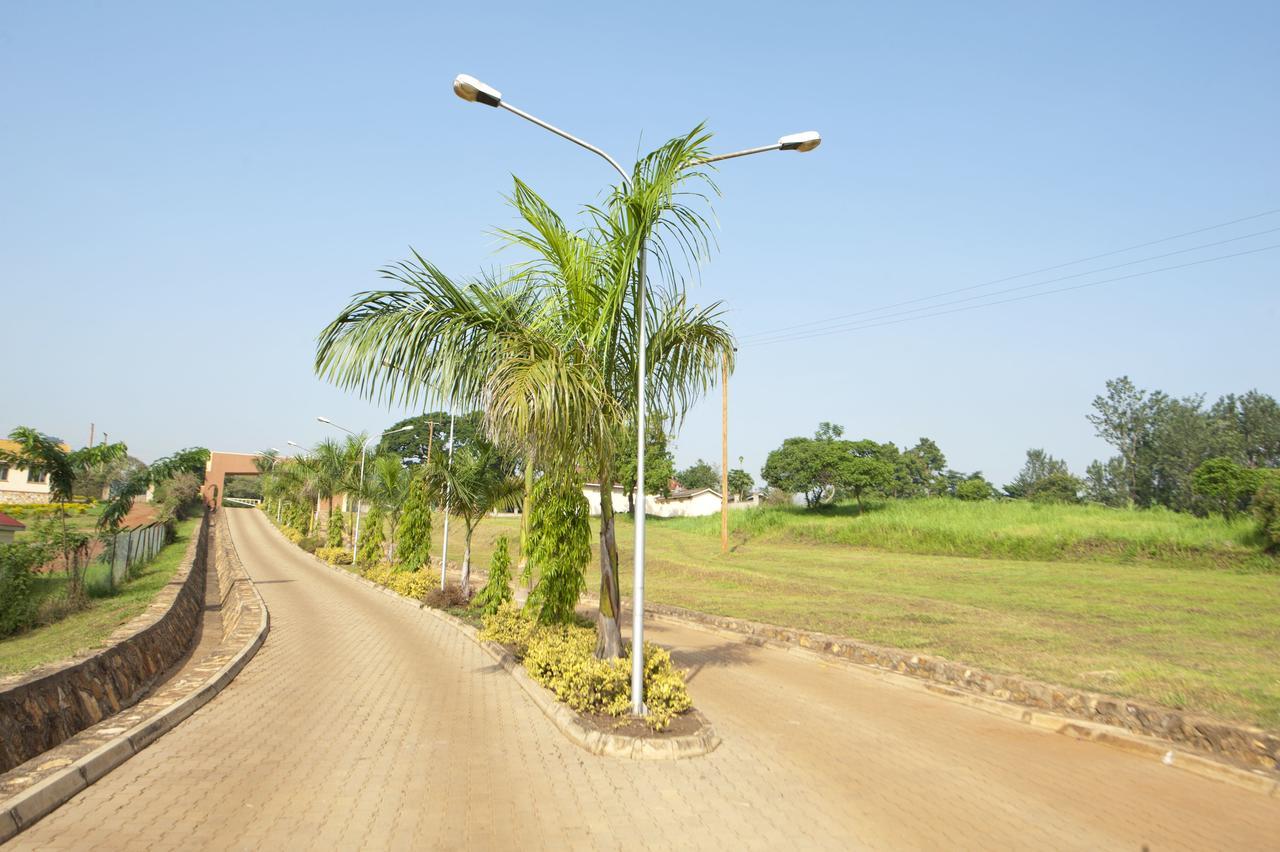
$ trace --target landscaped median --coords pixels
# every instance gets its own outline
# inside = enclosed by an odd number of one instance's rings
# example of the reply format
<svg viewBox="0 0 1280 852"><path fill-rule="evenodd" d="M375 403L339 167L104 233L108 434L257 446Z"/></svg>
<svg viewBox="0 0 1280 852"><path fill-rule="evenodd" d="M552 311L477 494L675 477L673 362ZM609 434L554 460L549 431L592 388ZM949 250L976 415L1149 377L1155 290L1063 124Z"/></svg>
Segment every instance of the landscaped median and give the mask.
<svg viewBox="0 0 1280 852"><path fill-rule="evenodd" d="M381 563L358 571L350 566L349 551L324 547L309 555L319 564L388 593L447 622L471 638L506 669L559 729L572 741L594 754L640 759L674 759L710 753L721 742L706 718L694 708L685 683L685 673L676 667L667 649L645 643L645 692L647 715L642 719L631 717L630 657L603 660L595 658L596 630L584 624L540 624L512 601L483 616L477 608L465 606L454 586L441 591L434 572L397 570ZM286 530L280 530L286 539L298 543ZM327 562L322 556L337 557Z"/></svg>

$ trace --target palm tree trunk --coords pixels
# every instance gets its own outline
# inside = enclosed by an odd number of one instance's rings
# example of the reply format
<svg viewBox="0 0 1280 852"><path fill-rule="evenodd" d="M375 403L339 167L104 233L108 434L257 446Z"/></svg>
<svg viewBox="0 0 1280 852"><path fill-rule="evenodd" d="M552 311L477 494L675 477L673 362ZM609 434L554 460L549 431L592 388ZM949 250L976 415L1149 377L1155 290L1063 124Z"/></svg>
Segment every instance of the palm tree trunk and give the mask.
<svg viewBox="0 0 1280 852"><path fill-rule="evenodd" d="M470 571L471 549L473 526L468 524L466 530L463 561L461 570L460 587L464 600L469 600L471 596L470 579Z"/></svg>
<svg viewBox="0 0 1280 852"><path fill-rule="evenodd" d="M616 658L622 656L622 641L620 629L620 592L618 570L618 553L616 540L615 517L612 504L612 471L606 463L602 468L600 482L600 499L601 517L600 540L601 578L597 624L598 631L595 655L601 659Z"/></svg>
<svg viewBox="0 0 1280 852"><path fill-rule="evenodd" d="M524 475L524 492L521 517L520 552L520 560L517 566L517 576L525 581L529 590L533 588L532 569L529 564L528 551L528 544L531 498L534 482L534 472L531 460L531 454L526 455Z"/></svg>

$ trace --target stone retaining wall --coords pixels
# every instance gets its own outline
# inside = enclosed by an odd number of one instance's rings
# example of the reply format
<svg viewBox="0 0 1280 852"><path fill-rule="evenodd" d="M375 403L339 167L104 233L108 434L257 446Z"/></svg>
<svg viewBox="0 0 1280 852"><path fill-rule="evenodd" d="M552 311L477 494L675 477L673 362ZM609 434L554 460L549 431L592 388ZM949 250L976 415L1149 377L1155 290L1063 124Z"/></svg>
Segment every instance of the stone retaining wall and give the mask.
<svg viewBox="0 0 1280 852"><path fill-rule="evenodd" d="M109 639L106 647L85 657L45 667L28 674L0 680L0 772L4 772L53 747L83 729L137 702L159 678L188 652L201 618L210 524L207 514L200 524L175 575L145 612L120 627Z"/></svg>
<svg viewBox="0 0 1280 852"><path fill-rule="evenodd" d="M223 639L235 632L243 617L247 616L256 623L261 615L261 601L253 589L251 581L245 573L232 540L224 512L219 511L214 515L212 548L214 548L213 561L218 582Z"/></svg>
<svg viewBox="0 0 1280 852"><path fill-rule="evenodd" d="M1280 773L1280 735L1259 728L1235 725L1157 705L1102 695L1016 676L995 674L941 658L872 645L843 637L708 614L670 606L646 603L646 613L705 625L779 645L807 649L814 652L947 685L953 689L983 695L1056 714L1097 723L1121 727L1137 734L1168 740L1257 769Z"/></svg>

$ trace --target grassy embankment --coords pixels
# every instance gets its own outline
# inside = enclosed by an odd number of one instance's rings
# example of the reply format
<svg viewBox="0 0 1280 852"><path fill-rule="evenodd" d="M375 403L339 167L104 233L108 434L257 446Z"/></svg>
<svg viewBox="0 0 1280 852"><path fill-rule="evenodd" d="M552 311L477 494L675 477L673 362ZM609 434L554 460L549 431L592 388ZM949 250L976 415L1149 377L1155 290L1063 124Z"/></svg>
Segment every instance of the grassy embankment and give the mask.
<svg viewBox="0 0 1280 852"><path fill-rule="evenodd" d="M179 522L176 540L162 549L152 562L135 570L135 576L113 595L106 597L91 597L87 608L55 622L0 641L0 675L17 674L46 663L53 662L99 647L117 627L144 611L173 576L185 553L191 537L199 522L199 517ZM37 593L41 600L61 593L65 587L65 575L59 572L37 576ZM86 572L86 584L94 583L97 574L108 568L94 562Z"/></svg>
<svg viewBox="0 0 1280 852"><path fill-rule="evenodd" d="M946 657L985 668L1206 713L1238 721L1280 728L1280 560L1258 554L1247 518L1231 523L1162 511L1122 511L1094 507L1005 503L969 504L941 500L890 502L858 516L855 509L766 509L731 513L731 553L719 553L719 518L649 519L648 599L714 613L816 630ZM520 532L517 519L492 518L482 521L474 542L473 564L485 569L496 535L509 535L515 560ZM624 594L629 593L631 522L621 517L619 527ZM598 587L598 569L588 567L588 587ZM451 535L451 560L461 551Z"/></svg>

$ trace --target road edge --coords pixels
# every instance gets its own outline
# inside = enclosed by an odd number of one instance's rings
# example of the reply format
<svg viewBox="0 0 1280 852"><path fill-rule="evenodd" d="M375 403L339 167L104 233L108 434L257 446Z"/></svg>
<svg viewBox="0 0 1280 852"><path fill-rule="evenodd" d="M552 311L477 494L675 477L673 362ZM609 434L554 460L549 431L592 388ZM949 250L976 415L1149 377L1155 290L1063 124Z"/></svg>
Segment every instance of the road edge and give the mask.
<svg viewBox="0 0 1280 852"><path fill-rule="evenodd" d="M248 642L222 667L193 692L175 702L52 775L0 804L0 845L28 828L140 752L186 719L226 688L264 644L270 628L269 612L256 586L240 566L250 590L258 603L261 613L259 626ZM228 535L236 559L233 539Z"/></svg>

